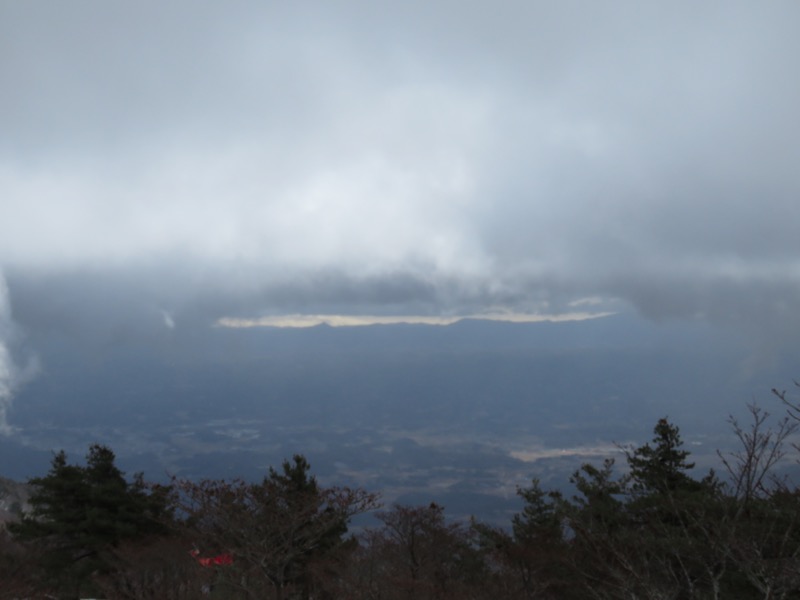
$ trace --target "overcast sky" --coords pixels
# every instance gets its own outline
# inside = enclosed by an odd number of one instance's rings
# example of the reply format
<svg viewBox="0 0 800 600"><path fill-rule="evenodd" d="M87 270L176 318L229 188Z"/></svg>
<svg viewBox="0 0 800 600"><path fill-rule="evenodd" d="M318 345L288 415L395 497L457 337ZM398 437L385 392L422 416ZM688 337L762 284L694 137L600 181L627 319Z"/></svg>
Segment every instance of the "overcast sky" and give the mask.
<svg viewBox="0 0 800 600"><path fill-rule="evenodd" d="M778 331L800 312L800 5L796 2L647 2L537 1L273 2L0 0L0 266L7 282L15 318L26 328L52 326L90 309L92 317L134 311L170 326L189 315L250 318L297 313L435 315L567 311L599 297L604 308L627 304L652 317L704 318Z"/></svg>

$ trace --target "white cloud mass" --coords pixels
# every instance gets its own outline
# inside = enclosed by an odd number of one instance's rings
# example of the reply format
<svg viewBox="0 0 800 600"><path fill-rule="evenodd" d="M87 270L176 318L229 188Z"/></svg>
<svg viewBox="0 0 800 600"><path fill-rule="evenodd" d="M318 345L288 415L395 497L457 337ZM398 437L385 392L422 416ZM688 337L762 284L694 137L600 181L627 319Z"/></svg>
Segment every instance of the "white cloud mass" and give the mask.
<svg viewBox="0 0 800 600"><path fill-rule="evenodd" d="M183 312L203 312L211 322L227 317L258 318L287 314L453 315L568 311L568 303L590 296L632 304L646 314L742 322L774 333L796 323L800 296L800 141L799 5L795 2L403 2L128 2L0 0L0 261L27 326L56 313L100 302L89 294L112 289L131 306L160 306L179 323Z"/></svg>
<svg viewBox="0 0 800 600"><path fill-rule="evenodd" d="M23 368L19 368L12 355L11 348L21 337L12 317L12 312L7 285L2 272L0 270L0 436L10 435L14 429L8 422L7 416L12 404L14 393L19 387L37 375L39 368L38 358L34 355L29 355L27 362Z"/></svg>

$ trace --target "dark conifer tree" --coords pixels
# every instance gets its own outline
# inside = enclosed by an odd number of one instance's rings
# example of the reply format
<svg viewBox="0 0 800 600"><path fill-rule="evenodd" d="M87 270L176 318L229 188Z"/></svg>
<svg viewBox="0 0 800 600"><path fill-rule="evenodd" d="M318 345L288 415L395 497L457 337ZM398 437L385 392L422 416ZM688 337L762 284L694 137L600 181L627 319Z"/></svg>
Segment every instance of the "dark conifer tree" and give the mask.
<svg viewBox="0 0 800 600"><path fill-rule="evenodd" d="M686 473L694 468L694 463L686 462L690 453L682 448L683 443L680 436L678 427L670 423L667 418L660 418L654 428L653 446L646 444L628 452L627 457L634 491L645 494L674 492L683 489L696 487L696 482Z"/></svg>
<svg viewBox="0 0 800 600"><path fill-rule="evenodd" d="M85 467L68 464L66 454L62 451L54 455L48 475L29 480L34 490L29 502L32 508L20 521L8 527L18 541L36 545L42 557L41 564L44 577L65 594L78 595L88 586L91 576L106 569L109 550L124 541L163 531L157 518L164 510L164 503L157 497L147 493L139 477L134 484L129 484L116 466L114 453L108 447L96 444L90 447Z"/></svg>

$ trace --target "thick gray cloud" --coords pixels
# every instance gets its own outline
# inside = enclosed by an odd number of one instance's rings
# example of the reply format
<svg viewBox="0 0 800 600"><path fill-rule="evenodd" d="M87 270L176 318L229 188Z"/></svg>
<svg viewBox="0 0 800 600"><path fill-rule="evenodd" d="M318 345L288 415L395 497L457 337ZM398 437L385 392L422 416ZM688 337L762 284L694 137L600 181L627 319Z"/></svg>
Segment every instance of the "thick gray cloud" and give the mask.
<svg viewBox="0 0 800 600"><path fill-rule="evenodd" d="M504 309L526 311L561 309L576 299L594 295L631 303L650 316L705 318L774 330L794 323L800 289L800 179L795 170L800 161L800 77L797 3L489 2L322 3L198 2L0 2L0 255L19 319L31 327L120 296L114 305L208 317L305 312L454 314Z"/></svg>

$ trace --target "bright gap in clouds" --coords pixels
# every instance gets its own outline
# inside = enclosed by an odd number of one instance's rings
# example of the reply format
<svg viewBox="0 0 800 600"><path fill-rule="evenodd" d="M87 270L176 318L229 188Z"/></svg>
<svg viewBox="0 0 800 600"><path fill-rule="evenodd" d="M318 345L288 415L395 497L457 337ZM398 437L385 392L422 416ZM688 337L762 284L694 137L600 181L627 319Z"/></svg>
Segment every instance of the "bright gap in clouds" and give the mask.
<svg viewBox="0 0 800 600"><path fill-rule="evenodd" d="M251 318L223 317L216 322L217 326L233 328L268 327L283 328L303 328L324 325L335 327L346 327L397 324L420 324L438 326L450 325L465 320L477 320L500 321L519 323L576 321L606 317L616 313L610 312L571 312L556 314L523 314L519 313L478 315L450 316L399 315L391 316L359 315L310 315L298 314Z"/></svg>

